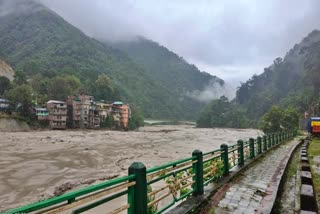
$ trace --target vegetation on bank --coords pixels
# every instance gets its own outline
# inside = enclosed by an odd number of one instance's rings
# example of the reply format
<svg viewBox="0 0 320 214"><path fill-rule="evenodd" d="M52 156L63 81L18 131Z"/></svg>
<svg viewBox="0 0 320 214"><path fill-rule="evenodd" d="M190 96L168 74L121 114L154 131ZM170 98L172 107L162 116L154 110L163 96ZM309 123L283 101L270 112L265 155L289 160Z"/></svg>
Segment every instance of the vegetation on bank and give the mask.
<svg viewBox="0 0 320 214"><path fill-rule="evenodd" d="M107 75L101 74L95 82L94 84L84 85L80 80L80 79L73 75L63 75L50 78L37 74L28 78L26 74L28 70L18 70L15 74L13 82L5 85L1 85L0 97L4 97L10 101L13 109L11 109L19 114L19 118L23 118L30 125L45 127L47 124L37 123L35 116L32 111L32 107L41 106L45 107L48 100L66 100L67 96L79 93L88 93L101 100L109 101L118 100L122 98L117 92ZM136 108L132 107L132 116L129 125L129 131L143 125L143 117ZM101 122L101 128L110 128L114 126L114 122L112 117L108 117L106 120ZM1 77L0 81L7 82L7 77Z"/></svg>
<svg viewBox="0 0 320 214"><path fill-rule="evenodd" d="M320 31L315 30L303 39L301 43L297 44L288 52L284 58L276 58L271 66L265 68L263 73L259 75L255 75L246 82L241 84L236 93L236 98L229 102L225 97L212 101L204 110L201 114L197 123L199 127L234 127L238 128L253 127L261 127L268 131L274 131L279 130L279 127L287 128L289 122L296 122L296 111L302 119L304 112L309 112L311 115L320 116L319 106L320 100L319 92L320 90L320 63L318 59L320 58ZM281 119L272 125L269 125L263 122L271 120L270 116L277 114ZM293 121L287 116L294 116ZM278 109L274 107L278 105Z"/></svg>

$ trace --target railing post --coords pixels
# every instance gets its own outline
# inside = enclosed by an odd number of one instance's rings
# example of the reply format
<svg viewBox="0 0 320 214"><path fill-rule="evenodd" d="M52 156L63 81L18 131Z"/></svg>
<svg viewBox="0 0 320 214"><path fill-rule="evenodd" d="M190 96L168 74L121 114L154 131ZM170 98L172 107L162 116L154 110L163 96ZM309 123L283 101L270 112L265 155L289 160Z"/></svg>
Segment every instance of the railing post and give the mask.
<svg viewBox="0 0 320 214"><path fill-rule="evenodd" d="M221 159L223 162L223 175L225 176L229 174L229 167L228 152L228 145L224 144L223 144L220 146L222 154L221 155Z"/></svg>
<svg viewBox="0 0 320 214"><path fill-rule="evenodd" d="M272 134L272 146L276 145L275 144L275 134Z"/></svg>
<svg viewBox="0 0 320 214"><path fill-rule="evenodd" d="M136 162L132 163L128 170L130 176L131 175L135 175L135 179L129 180L131 181L135 181L136 183L135 185L129 188L128 198L128 202L130 206L128 210L128 214L134 214L136 213L147 214L148 209L147 200L147 185L146 172L146 168L144 164L140 162Z"/></svg>
<svg viewBox="0 0 320 214"><path fill-rule="evenodd" d="M262 138L260 136L258 137L257 138L258 152L258 154L261 154L262 152Z"/></svg>
<svg viewBox="0 0 320 214"><path fill-rule="evenodd" d="M263 137L263 150L264 152L267 151L267 137L265 134Z"/></svg>
<svg viewBox="0 0 320 214"><path fill-rule="evenodd" d="M242 140L238 140L237 142L238 148L238 166L240 167L244 165L244 155L243 142Z"/></svg>
<svg viewBox="0 0 320 214"><path fill-rule="evenodd" d="M270 148L272 144L271 140L271 136L272 135L268 134L268 150Z"/></svg>
<svg viewBox="0 0 320 214"><path fill-rule="evenodd" d="M198 150L194 150L192 154L192 156L195 156L197 161L198 162L193 163L193 171L195 175L193 178L193 179L195 182L192 187L193 187L194 193L193 191L193 196L196 196L201 195L204 193L203 176L203 155L202 151Z"/></svg>
<svg viewBox="0 0 320 214"><path fill-rule="evenodd" d="M253 159L255 156L254 144L254 140L255 139L251 138L249 140L250 156L250 159Z"/></svg>
<svg viewBox="0 0 320 214"><path fill-rule="evenodd" d="M278 143L281 143L282 141L282 133L280 131L278 134Z"/></svg>

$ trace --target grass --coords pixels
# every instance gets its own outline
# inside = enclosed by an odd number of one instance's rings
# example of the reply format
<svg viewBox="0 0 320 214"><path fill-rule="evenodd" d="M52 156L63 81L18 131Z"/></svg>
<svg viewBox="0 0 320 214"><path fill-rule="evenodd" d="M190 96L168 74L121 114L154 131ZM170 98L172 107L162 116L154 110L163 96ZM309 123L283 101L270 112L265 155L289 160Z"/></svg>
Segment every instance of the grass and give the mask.
<svg viewBox="0 0 320 214"><path fill-rule="evenodd" d="M315 189L318 206L319 206L320 196L320 171L316 171L315 168L315 166L319 167L320 166L320 162L315 162L314 157L320 157L320 139L318 138L314 139L313 139L310 144L308 150L309 159L311 164L311 168L313 180L313 184Z"/></svg>

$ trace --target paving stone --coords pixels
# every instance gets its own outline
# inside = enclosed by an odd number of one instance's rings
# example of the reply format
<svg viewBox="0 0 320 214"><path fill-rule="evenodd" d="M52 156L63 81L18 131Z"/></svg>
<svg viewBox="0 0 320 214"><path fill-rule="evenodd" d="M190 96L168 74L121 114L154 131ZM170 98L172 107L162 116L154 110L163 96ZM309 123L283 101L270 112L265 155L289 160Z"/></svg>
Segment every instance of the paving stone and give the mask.
<svg viewBox="0 0 320 214"><path fill-rule="evenodd" d="M230 203L227 205L227 209L230 211L234 211L238 206L238 204Z"/></svg>
<svg viewBox="0 0 320 214"><path fill-rule="evenodd" d="M308 163L308 158L306 157L301 157L301 161L307 161Z"/></svg>
<svg viewBox="0 0 320 214"><path fill-rule="evenodd" d="M312 197L314 196L313 192L313 188L312 185L302 184L301 187L301 195L304 195Z"/></svg>
<svg viewBox="0 0 320 214"><path fill-rule="evenodd" d="M225 198L231 199L233 196L234 195L230 192L227 192L225 196Z"/></svg>
<svg viewBox="0 0 320 214"><path fill-rule="evenodd" d="M317 214L317 212L308 211L302 210L301 209L300 214Z"/></svg>
<svg viewBox="0 0 320 214"><path fill-rule="evenodd" d="M301 177L312 178L312 175L310 171L301 171Z"/></svg>
<svg viewBox="0 0 320 214"><path fill-rule="evenodd" d="M220 201L218 205L219 207L226 208L229 203L230 202L228 202L224 200L223 200L221 201Z"/></svg>
<svg viewBox="0 0 320 214"><path fill-rule="evenodd" d="M291 141L291 143L282 146L277 148L268 154L266 158L262 158L260 162L242 172L243 176L231 186L226 194L224 199L220 201L219 206L220 207L228 208L222 210L216 213L231 213L240 214L238 213L253 214L258 209L265 193L269 186L272 181L274 175L277 171L279 166L282 162L284 158L292 148L292 147L298 143L297 141Z"/></svg>

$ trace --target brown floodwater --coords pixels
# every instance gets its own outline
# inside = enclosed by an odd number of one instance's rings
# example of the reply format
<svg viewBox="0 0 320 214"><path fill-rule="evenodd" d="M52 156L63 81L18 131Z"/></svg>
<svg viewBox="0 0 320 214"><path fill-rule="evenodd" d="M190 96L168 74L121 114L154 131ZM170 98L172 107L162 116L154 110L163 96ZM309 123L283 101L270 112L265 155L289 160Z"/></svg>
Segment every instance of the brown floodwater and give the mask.
<svg viewBox="0 0 320 214"><path fill-rule="evenodd" d="M259 130L251 129L201 129L183 125L185 126L154 126L144 127L137 131L128 132L97 130L36 131L22 132L0 132L0 143L1 147L0 154L0 211L2 211L53 196L57 188L67 183L72 185L76 188L88 183L104 180L114 176L126 175L128 167L135 161L142 161L148 168L191 156L192 150L199 149L205 152L219 148L220 144L225 143L230 145L235 144L238 139L246 139L263 134Z"/></svg>

